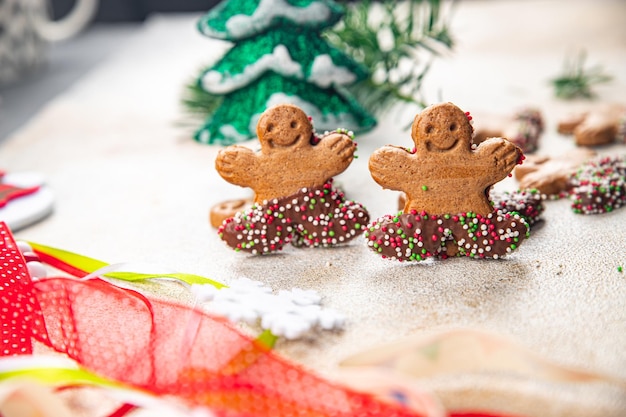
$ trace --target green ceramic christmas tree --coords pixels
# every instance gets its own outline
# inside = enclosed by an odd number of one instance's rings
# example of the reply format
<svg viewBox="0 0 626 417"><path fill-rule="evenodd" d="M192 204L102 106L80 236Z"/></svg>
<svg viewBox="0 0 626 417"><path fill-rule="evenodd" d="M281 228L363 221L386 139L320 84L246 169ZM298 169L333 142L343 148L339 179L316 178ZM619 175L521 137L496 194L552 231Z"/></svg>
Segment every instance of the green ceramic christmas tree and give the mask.
<svg viewBox="0 0 626 417"><path fill-rule="evenodd" d="M198 86L212 97L217 104L201 129L194 136L200 142L226 145L255 138L257 121L263 111L276 104L289 103L299 106L312 118L318 131L333 130L340 127L359 132L371 129L377 122L343 88L366 78L368 74L366 69L322 39L320 32L338 22L343 14L343 8L331 0L225 0L202 18L198 24L199 31L207 36L233 42L232 48L214 65L203 72L198 80Z"/></svg>

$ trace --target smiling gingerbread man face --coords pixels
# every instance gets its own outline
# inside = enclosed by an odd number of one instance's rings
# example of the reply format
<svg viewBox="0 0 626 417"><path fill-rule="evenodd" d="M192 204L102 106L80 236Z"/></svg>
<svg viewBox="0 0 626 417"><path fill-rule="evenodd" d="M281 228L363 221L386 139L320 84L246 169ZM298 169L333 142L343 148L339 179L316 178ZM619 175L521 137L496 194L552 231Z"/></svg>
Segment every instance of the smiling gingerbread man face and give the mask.
<svg viewBox="0 0 626 417"><path fill-rule="evenodd" d="M453 151L457 148L460 150L466 150L470 148L472 133L472 127L465 113L459 107L446 105L444 106L433 106L417 115L412 126L412 130L411 135L417 149L421 152L442 152Z"/></svg>
<svg viewBox="0 0 626 417"><path fill-rule="evenodd" d="M264 152L269 152L273 148L301 147L311 140L313 129L307 115L297 107L293 106L281 106L272 108L262 114L257 125L257 134Z"/></svg>

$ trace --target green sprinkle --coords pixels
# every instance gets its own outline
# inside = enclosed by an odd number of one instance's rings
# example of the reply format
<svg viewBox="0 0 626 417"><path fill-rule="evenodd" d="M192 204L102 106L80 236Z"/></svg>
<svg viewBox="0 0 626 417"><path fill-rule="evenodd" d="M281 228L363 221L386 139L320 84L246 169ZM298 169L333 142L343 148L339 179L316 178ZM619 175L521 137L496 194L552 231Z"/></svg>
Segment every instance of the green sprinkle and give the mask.
<svg viewBox="0 0 626 417"><path fill-rule="evenodd" d="M354 228L356 229L360 229L361 227L362 226L358 223L355 223Z"/></svg>
<svg viewBox="0 0 626 417"><path fill-rule="evenodd" d="M329 236L333 237L335 234L335 232L331 230L330 232L329 230Z"/></svg>
<svg viewBox="0 0 626 417"><path fill-rule="evenodd" d="M623 268L622 266L618 266L617 269L617 271L621 273L623 272Z"/></svg>
<svg viewBox="0 0 626 417"><path fill-rule="evenodd" d="M427 191L428 189L429 188L425 185L422 185L421 189L424 191Z"/></svg>

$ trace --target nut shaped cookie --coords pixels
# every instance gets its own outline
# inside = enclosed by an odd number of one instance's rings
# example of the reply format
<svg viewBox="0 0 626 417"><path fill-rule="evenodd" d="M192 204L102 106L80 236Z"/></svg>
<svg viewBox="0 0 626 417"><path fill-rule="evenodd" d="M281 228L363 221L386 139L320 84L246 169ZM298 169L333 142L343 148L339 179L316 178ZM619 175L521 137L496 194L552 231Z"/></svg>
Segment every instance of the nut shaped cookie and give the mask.
<svg viewBox="0 0 626 417"><path fill-rule="evenodd" d="M596 146L608 144L613 142L626 143L626 106L622 104L604 104L596 107L588 111L572 115L559 121L558 128L558 132L566 135L573 134L575 142L578 146Z"/></svg>
<svg viewBox="0 0 626 417"><path fill-rule="evenodd" d="M572 186L570 179L580 166L596 156L596 152L588 148L576 148L561 155L555 156L537 155L526 158L523 165L517 166L514 171L515 178L517 179L522 190L530 190L534 189L545 195L557 196L562 193L567 192Z"/></svg>
<svg viewBox="0 0 626 417"><path fill-rule="evenodd" d="M257 125L257 132L261 147L259 153L242 146L232 146L219 151L215 164L218 173L227 181L236 185L252 188L255 194L253 205L225 220L218 229L218 234L232 249L259 254L270 253L282 249L287 242L302 247L332 246L344 243L361 234L369 219L368 211L358 203L346 200L343 193L332 187L332 177L344 171L353 160L356 145L348 134L337 131L321 137L316 136L311 122L306 114L296 106L286 104L273 107L262 114Z"/></svg>
<svg viewBox="0 0 626 417"><path fill-rule="evenodd" d="M243 146L231 146L220 151L216 159L215 165L218 172L226 181L236 185L253 188L255 195L254 202L261 203L269 200L294 194L304 187L319 187L331 178L345 171L353 160L356 145L347 134L339 133L332 133L326 136L318 143L312 140L314 132L307 115L300 109L293 105L284 104L272 107L262 114L257 125L257 132L261 147L260 153Z"/></svg>
<svg viewBox="0 0 626 417"><path fill-rule="evenodd" d="M429 107L414 118L411 135L415 145L414 151L395 146L386 146L374 151L369 160L369 169L374 180L384 188L406 192L407 198L403 212L407 213L413 210L419 212L424 211L431 214L447 214L465 212L472 212L485 215L493 211L488 196L488 189L494 184L505 178L512 170L522 157L522 152L517 146L502 138L491 138L472 149L472 127L465 113L452 103L444 103Z"/></svg>
<svg viewBox="0 0 626 417"><path fill-rule="evenodd" d="M394 146L385 146L375 151L368 161L373 180L385 188L403 192L407 196L403 211L395 215L385 215L371 222L365 233L368 247L383 257L403 261L419 261L432 257L443 259L454 256L462 256L497 259L511 253L528 234L528 222L517 212L495 210L488 198L490 187L507 176L523 158L521 150L507 139L491 138L476 146L472 144L472 127L466 114L451 102L429 107L416 117L412 126L412 137L416 147L413 151Z"/></svg>

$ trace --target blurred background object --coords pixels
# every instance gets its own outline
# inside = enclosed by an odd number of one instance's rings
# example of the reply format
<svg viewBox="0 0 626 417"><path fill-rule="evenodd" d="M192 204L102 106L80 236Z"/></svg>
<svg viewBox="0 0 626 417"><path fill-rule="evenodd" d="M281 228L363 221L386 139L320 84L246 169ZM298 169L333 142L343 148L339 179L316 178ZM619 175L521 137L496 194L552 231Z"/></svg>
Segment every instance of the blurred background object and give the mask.
<svg viewBox="0 0 626 417"><path fill-rule="evenodd" d="M95 19L98 22L119 22L142 21L146 19L151 13L190 12L205 12L219 2L219 0L178 0L174 1L170 0L106 0L101 2ZM60 18L70 11L76 0L52 0L54 18Z"/></svg>
<svg viewBox="0 0 626 417"><path fill-rule="evenodd" d="M34 53L31 67L4 83L0 82L0 144L40 110L48 102L73 84L127 41L140 30L142 22L155 13L179 13L200 11L204 12L219 2L219 0L108 0L98 1L94 0L97 7L93 16L89 16L90 24L76 36L55 42L44 47L45 42L35 39L33 31L29 30L29 35L37 45L29 49ZM79 0L47 0L48 13L54 22L69 18L79 5ZM0 16L0 34L4 28L3 21L10 20L14 7L7 7L14 2L21 8L31 8L45 2L38 0L6 0L0 3ZM0 62L1 67L7 65Z"/></svg>

